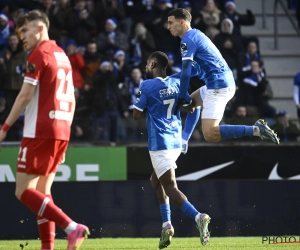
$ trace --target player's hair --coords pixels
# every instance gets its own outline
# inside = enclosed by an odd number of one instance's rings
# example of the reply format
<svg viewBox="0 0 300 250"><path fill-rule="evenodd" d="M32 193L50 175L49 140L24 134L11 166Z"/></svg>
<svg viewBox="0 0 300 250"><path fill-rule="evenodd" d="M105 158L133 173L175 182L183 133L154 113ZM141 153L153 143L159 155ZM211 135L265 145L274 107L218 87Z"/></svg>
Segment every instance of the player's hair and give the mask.
<svg viewBox="0 0 300 250"><path fill-rule="evenodd" d="M18 28L23 26L26 22L35 21L39 21L45 24L48 30L50 25L49 20L46 14L43 12L39 10L33 10L27 13L22 13L18 18L17 22L17 26Z"/></svg>
<svg viewBox="0 0 300 250"><path fill-rule="evenodd" d="M168 17L170 16L174 16L176 20L177 19L182 19L186 21L191 22L192 18L192 17L188 10L187 10L183 8L179 8L172 10L168 13Z"/></svg>
<svg viewBox="0 0 300 250"><path fill-rule="evenodd" d="M168 59L167 55L163 52L159 51L156 51L152 53L149 57L149 59L156 59L159 66L163 69L165 69L167 66L169 62Z"/></svg>

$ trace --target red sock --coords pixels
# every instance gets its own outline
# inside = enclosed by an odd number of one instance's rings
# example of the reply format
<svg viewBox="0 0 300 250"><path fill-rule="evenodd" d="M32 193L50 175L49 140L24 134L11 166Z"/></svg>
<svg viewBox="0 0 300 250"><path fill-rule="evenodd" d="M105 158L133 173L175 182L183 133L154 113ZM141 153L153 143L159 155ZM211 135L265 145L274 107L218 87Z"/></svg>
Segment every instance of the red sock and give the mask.
<svg viewBox="0 0 300 250"><path fill-rule="evenodd" d="M41 249L44 250L52 250L54 249L55 233L55 223L52 221L50 221L43 217L38 216L37 219L39 233L42 245ZM46 195L53 203L53 200L51 194L50 195Z"/></svg>
<svg viewBox="0 0 300 250"><path fill-rule="evenodd" d="M33 212L39 216L47 219L50 221L52 221L57 225L63 230L73 221L59 208L45 195L36 190L31 188L32 189L29 189L25 190L21 196L20 201L25 205Z"/></svg>

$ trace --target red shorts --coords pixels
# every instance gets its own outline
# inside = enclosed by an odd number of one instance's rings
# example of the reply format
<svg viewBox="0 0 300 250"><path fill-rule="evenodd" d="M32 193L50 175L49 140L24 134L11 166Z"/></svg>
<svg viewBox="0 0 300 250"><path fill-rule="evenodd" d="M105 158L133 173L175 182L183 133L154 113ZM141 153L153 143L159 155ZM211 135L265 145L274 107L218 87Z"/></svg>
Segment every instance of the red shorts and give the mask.
<svg viewBox="0 0 300 250"><path fill-rule="evenodd" d="M19 151L17 167L17 172L22 172L30 174L41 175L46 176L50 173L56 173L57 168L58 164L62 161L63 155L67 149L68 145L68 141L59 140L51 139L27 138L23 138L21 144L20 151Z"/></svg>

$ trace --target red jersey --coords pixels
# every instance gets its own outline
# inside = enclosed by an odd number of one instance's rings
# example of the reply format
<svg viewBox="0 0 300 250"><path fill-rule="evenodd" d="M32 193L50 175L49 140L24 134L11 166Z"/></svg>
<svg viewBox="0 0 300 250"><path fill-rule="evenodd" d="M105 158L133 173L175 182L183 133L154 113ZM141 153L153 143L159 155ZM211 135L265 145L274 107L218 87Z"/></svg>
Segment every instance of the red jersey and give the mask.
<svg viewBox="0 0 300 250"><path fill-rule="evenodd" d="M55 41L48 40L43 42L28 55L26 74L25 73L24 84L29 84L36 85L36 90L33 97L27 106L25 112L24 132L23 136L27 138L39 138L64 140L69 141L70 135L70 124L72 117L71 109L72 110L74 90L72 75L72 69L68 58L63 49L57 46Z"/></svg>

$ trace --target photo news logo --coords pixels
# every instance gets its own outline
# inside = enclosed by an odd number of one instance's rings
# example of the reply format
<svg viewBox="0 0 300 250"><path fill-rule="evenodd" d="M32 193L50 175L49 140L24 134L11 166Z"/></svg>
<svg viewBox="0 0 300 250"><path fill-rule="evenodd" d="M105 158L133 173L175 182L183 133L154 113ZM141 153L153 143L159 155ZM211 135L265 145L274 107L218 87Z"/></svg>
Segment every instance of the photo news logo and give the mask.
<svg viewBox="0 0 300 250"><path fill-rule="evenodd" d="M292 236L262 236L262 244L299 244L300 242L300 236L296 236L290 235Z"/></svg>

